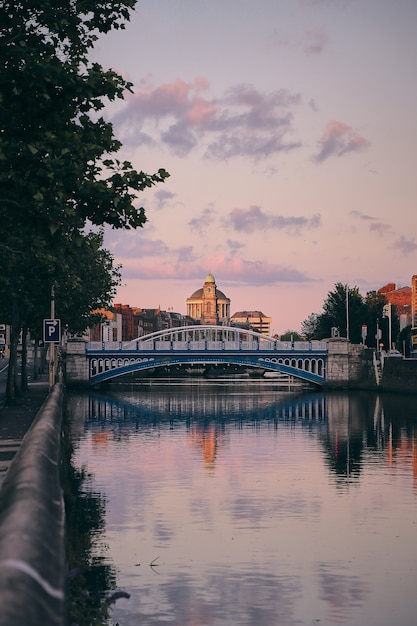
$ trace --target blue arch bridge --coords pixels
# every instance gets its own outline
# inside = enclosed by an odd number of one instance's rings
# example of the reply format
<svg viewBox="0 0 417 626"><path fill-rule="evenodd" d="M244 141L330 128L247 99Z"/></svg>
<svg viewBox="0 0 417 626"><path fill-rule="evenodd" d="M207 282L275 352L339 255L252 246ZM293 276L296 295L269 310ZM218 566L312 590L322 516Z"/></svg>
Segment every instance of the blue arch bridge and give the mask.
<svg viewBox="0 0 417 626"><path fill-rule="evenodd" d="M86 353L89 363L89 380L92 385L119 377L157 368L170 368L178 366L188 368L233 365L268 372L282 373L319 385L325 384L328 347L327 341L295 342L284 342L249 330L233 327L206 325L197 325L159 331L128 342L89 342L86 346Z"/></svg>

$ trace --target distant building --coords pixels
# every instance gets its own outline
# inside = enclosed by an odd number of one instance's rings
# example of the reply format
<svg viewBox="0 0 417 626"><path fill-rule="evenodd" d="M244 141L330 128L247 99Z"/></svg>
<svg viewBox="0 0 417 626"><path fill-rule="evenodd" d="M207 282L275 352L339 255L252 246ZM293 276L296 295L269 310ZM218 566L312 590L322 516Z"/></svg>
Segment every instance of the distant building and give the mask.
<svg viewBox="0 0 417 626"><path fill-rule="evenodd" d="M249 324L253 329L260 333L264 335L270 336L272 318L266 316L260 311L243 311L234 313L231 318L231 324L242 325Z"/></svg>
<svg viewBox="0 0 417 626"><path fill-rule="evenodd" d="M400 322L400 330L412 323L412 288L406 286L397 289L395 283L390 283L378 289L378 293L384 294L388 302L395 306L396 312ZM416 279L416 290L417 288L417 277L412 277Z"/></svg>
<svg viewBox="0 0 417 626"><path fill-rule="evenodd" d="M122 318L121 314L105 309L101 309L94 312L96 314L101 315L102 321L90 329L89 336L90 341L102 341L106 342L113 341L122 341Z"/></svg>
<svg viewBox="0 0 417 626"><path fill-rule="evenodd" d="M101 315L102 321L90 329L89 336L90 341L130 341L161 330L180 327L194 324L195 321L178 313L171 311L164 311L159 308L155 309L132 307L130 305L116 304L109 310L99 310L94 312Z"/></svg>
<svg viewBox="0 0 417 626"><path fill-rule="evenodd" d="M412 319L411 323L413 327L417 327L417 275L413 275L412 278L412 290L411 313Z"/></svg>
<svg viewBox="0 0 417 626"><path fill-rule="evenodd" d="M203 287L194 292L186 301L187 311L187 316L203 324L222 325L229 325L230 321L230 300L223 292L218 289L213 275L210 272L205 279Z"/></svg>

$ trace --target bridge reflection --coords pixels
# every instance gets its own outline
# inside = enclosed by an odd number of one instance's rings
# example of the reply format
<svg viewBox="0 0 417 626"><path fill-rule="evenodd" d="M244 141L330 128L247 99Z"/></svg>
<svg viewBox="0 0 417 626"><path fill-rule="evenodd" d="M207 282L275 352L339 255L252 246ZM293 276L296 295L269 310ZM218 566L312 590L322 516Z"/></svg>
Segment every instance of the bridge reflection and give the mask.
<svg viewBox="0 0 417 626"><path fill-rule="evenodd" d="M147 394L145 390L130 392L119 392L111 395L93 394L88 395L88 425L101 427L140 428L148 425L169 424L172 428L178 422L190 424L194 422L237 422L242 425L270 422L277 427L280 421L301 423L310 426L324 423L326 416L326 394L297 394L278 391L269 383L261 385L257 382L252 385L246 380L239 385L220 386L216 383L204 385L186 385L174 388L161 385L152 385L152 394ZM262 393L258 391L262 385Z"/></svg>

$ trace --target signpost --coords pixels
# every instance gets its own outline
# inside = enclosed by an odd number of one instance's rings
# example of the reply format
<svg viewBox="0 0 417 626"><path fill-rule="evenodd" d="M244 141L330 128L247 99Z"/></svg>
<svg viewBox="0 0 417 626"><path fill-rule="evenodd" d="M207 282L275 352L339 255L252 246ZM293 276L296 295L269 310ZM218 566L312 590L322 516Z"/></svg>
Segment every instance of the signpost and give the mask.
<svg viewBox="0 0 417 626"><path fill-rule="evenodd" d="M55 378L55 343L59 343L61 338L61 319L55 319L55 308L54 289L54 285L52 285L51 292L51 319L44 319L43 324L43 334L44 342L49 344L49 354L50 358L49 373L49 390L51 390L54 384Z"/></svg>
<svg viewBox="0 0 417 626"><path fill-rule="evenodd" d="M45 343L59 343L61 336L61 319L45 319L44 321L43 334L43 338Z"/></svg>
<svg viewBox="0 0 417 626"><path fill-rule="evenodd" d="M43 336L45 344L49 344L49 358L50 362L49 367L49 390L51 390L54 384L55 378L55 344L60 342L61 336L61 319L45 319L43 322Z"/></svg>

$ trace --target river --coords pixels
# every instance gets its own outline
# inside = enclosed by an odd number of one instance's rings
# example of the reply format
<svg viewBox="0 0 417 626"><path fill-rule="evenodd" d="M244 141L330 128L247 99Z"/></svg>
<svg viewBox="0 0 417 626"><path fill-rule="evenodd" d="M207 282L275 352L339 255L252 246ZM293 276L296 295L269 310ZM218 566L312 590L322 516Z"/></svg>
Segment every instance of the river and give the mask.
<svg viewBox="0 0 417 626"><path fill-rule="evenodd" d="M268 380L246 379L209 380L192 378L184 379L149 379L128 388L68 395L74 445L74 466L88 472L88 491L99 500L101 524L92 537L90 567L108 573L107 583L131 596L119 598L111 605L109 623L124 626L287 626L300 625L415 626L417 610L417 414L416 397L365 392L313 392ZM92 577L96 581L103 585L103 576ZM101 591L89 589L90 596Z"/></svg>

